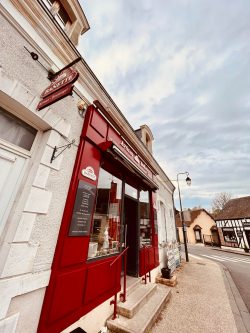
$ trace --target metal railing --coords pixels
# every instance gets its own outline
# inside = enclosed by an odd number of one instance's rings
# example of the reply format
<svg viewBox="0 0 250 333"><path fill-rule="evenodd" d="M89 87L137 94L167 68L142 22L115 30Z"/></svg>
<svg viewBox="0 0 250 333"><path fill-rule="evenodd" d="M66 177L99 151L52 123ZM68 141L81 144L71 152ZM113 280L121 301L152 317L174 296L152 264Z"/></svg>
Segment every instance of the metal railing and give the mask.
<svg viewBox="0 0 250 333"><path fill-rule="evenodd" d="M142 282L143 280L144 284L147 284L147 278L149 278L149 282L151 282L151 271L150 271L146 273L145 273L143 277L142 278Z"/></svg>
<svg viewBox="0 0 250 333"><path fill-rule="evenodd" d="M115 263L123 257L124 259L124 268L123 287L123 292L119 294L122 299L122 303L126 301L126 283L127 265L127 251L129 247L127 247L110 263L110 267L112 267L114 264ZM110 305L114 305L114 311L112 319L116 319L117 315L117 292L114 296L114 298L111 302L110 300Z"/></svg>

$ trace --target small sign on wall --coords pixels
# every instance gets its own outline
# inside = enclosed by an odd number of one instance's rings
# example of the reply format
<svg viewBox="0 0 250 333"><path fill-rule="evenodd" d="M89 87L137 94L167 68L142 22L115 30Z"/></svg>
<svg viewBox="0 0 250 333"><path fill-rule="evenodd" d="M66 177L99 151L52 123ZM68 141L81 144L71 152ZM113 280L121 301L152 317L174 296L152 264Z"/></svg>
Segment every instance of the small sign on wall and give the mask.
<svg viewBox="0 0 250 333"><path fill-rule="evenodd" d="M85 175L85 177L95 181L96 179L96 177L93 167L89 166L88 167L87 166L85 170L84 168L81 172L84 177Z"/></svg>
<svg viewBox="0 0 250 333"><path fill-rule="evenodd" d="M85 236L89 235L90 231L91 220L95 198L96 190L96 186L80 180L78 186L76 197L73 210L69 233L69 236Z"/></svg>

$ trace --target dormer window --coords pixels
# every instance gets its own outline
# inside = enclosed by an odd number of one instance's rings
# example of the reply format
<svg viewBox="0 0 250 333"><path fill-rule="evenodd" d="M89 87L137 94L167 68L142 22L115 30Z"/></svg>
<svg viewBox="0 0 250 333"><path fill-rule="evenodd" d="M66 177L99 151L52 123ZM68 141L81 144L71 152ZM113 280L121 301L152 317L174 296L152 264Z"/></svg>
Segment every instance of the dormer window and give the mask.
<svg viewBox="0 0 250 333"><path fill-rule="evenodd" d="M139 129L135 130L136 135L138 136L150 152L152 155L152 145L154 138L152 133L150 129L147 125L141 125Z"/></svg>
<svg viewBox="0 0 250 333"><path fill-rule="evenodd" d="M67 12L60 1L56 0L44 0L44 2L47 7L50 11L52 15L53 15L55 19L61 27L62 28L66 30L70 27L72 23L69 16Z"/></svg>
<svg viewBox="0 0 250 333"><path fill-rule="evenodd" d="M151 141L152 141L147 132L146 135L146 146L149 151L151 148Z"/></svg>

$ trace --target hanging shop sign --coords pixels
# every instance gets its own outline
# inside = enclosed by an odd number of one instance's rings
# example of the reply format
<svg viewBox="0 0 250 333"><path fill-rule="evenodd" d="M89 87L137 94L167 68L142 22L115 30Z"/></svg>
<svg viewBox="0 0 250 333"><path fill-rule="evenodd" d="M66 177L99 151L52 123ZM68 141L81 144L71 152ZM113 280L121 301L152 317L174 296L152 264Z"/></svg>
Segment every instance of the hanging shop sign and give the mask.
<svg viewBox="0 0 250 333"><path fill-rule="evenodd" d="M84 236L89 235L90 231L91 220L96 190L96 186L90 184L81 180L80 179L78 186L76 197L73 210L69 233L69 236Z"/></svg>
<svg viewBox="0 0 250 333"><path fill-rule="evenodd" d="M37 110L40 110L60 100L69 95L72 95L73 87L74 86L70 84L65 87L53 93L40 101L37 107Z"/></svg>
<svg viewBox="0 0 250 333"><path fill-rule="evenodd" d="M79 73L73 69L71 68L67 68L63 70L57 75L55 77L51 82L51 84L42 92L41 96L42 100L38 103L37 110L40 110L47 106L48 106L65 97L72 94L73 88L73 84L77 79L79 75Z"/></svg>

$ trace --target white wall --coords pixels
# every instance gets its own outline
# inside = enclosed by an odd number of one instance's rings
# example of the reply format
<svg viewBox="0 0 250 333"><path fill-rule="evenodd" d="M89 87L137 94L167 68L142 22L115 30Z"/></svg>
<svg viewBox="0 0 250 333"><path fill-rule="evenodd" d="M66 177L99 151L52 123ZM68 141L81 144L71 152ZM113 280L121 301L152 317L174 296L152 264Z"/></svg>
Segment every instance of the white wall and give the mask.
<svg viewBox="0 0 250 333"><path fill-rule="evenodd" d="M60 101L38 112L36 110L40 94L49 84L46 73L42 67L31 59L24 46L32 50L32 46L20 34L4 17L0 15L1 25L0 39L4 46L0 52L1 67L0 72L0 94L1 106L18 117L26 121L38 130L38 136L33 148L24 173L20 187L1 236L0 251L1 260L0 267L0 332L18 332L35 332L38 322L45 288L49 283L50 271L64 207L80 136L83 120L78 114L77 103L79 99L76 95L67 97ZM50 160L54 146L62 146L73 139L77 142L51 163Z"/></svg>

